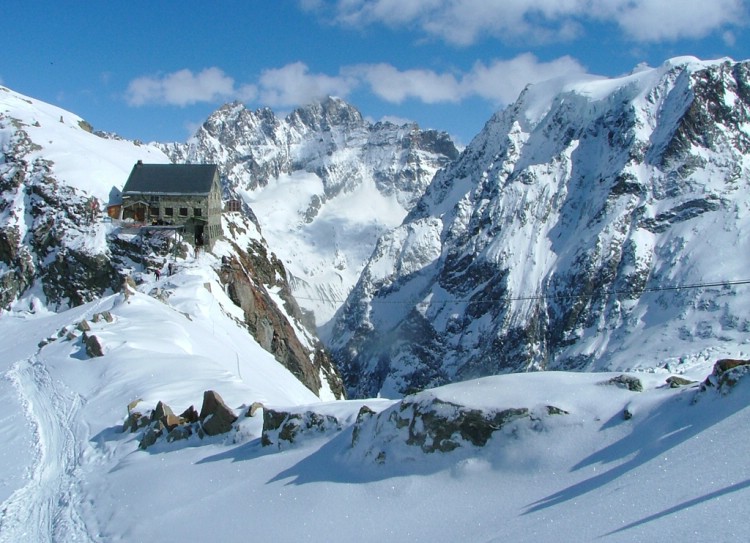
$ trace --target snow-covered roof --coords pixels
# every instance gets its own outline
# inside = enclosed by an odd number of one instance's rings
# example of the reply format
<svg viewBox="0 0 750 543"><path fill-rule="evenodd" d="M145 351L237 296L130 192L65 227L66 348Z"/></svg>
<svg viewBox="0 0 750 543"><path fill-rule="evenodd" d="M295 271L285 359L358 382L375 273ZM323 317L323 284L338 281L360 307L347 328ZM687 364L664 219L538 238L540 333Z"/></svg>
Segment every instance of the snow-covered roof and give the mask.
<svg viewBox="0 0 750 543"><path fill-rule="evenodd" d="M213 164L145 164L139 161L135 164L123 189L123 195L136 194L171 194L175 195L188 194L208 194L211 190L213 181L217 173L217 166Z"/></svg>

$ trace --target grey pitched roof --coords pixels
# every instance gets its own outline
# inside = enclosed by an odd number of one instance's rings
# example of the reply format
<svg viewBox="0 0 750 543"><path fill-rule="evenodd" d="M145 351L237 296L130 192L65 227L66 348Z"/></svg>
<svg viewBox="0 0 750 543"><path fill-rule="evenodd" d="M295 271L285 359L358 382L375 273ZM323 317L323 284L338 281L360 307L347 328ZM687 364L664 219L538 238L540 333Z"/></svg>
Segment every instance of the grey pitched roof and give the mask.
<svg viewBox="0 0 750 543"><path fill-rule="evenodd" d="M165 194L209 194L217 168L216 164L144 164L139 162L133 168L123 190L123 195L130 193Z"/></svg>

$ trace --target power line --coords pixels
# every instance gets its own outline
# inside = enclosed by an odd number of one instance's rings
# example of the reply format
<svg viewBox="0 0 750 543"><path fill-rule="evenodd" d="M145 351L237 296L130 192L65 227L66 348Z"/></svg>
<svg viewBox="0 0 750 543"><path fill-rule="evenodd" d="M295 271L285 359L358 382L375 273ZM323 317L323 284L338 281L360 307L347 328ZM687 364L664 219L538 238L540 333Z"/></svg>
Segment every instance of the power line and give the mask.
<svg viewBox="0 0 750 543"><path fill-rule="evenodd" d="M516 296L499 299L469 299L429 300L429 304L439 305L458 304L483 304L513 301L524 301L558 299L573 299L592 298L601 292L591 292L593 293L568 294L562 293ZM661 286L632 290L612 290L601 293L607 295L638 295L648 292L675 291L704 288L738 286L750 284L750 278L741 280L712 282L670 286ZM369 303L374 304L415 305L422 302L399 300L380 300L372 299ZM348 300L336 299L328 299L300 296L294 296L299 300L326 302L344 303Z"/></svg>

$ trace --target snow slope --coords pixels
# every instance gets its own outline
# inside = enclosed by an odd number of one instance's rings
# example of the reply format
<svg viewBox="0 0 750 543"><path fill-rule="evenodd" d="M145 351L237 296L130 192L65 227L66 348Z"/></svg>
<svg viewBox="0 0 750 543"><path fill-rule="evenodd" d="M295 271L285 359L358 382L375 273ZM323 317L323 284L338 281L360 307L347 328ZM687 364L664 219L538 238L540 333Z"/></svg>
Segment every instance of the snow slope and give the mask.
<svg viewBox="0 0 750 543"><path fill-rule="evenodd" d="M39 158L51 162L56 178L60 181L94 196L106 204L111 188L121 189L135 163L140 160L146 163L170 163L169 158L154 145L135 144L131 141L104 137L92 137L92 128L85 120L70 112L46 103L17 93L0 85L0 149L6 152L11 139L19 129L25 132L34 144L24 159L30 163Z"/></svg>
<svg viewBox="0 0 750 543"><path fill-rule="evenodd" d="M230 542L258 538L279 541L503 541L651 541L655 539L735 541L750 538L750 472L744 454L750 444L750 381L745 377L733 388L699 390L696 385L672 389L665 386L666 371L634 374L643 384L643 393L604 383L617 374L552 372L497 376L429 390L403 401L432 406L436 400L483 411L528 407L537 416L503 425L482 448L454 436L458 447L449 452L426 453L407 441L412 428L394 422L408 410L390 399L321 403L230 320L232 305L203 283L210 279L196 266L160 282L174 291L169 306L143 293L157 285L146 283L127 300L119 294L58 314L4 313L0 318L0 334L23 341L0 346L4 416L0 437L9 438L19 453L0 464L1 497L0 542L93 541L107 542L220 540ZM278 409L309 410L338 417L342 430L303 438L282 448L260 446L261 417L240 417L234 431L224 436L158 444L140 451L137 434L120 432L130 402L140 398L139 407L152 407L162 399L178 412L199 401L205 389L216 389L240 416L253 400ZM79 340L59 338L38 349L35 344L101 311L111 311L113 322L90 323L105 347L104 357L87 358ZM351 445L356 416L364 404L377 412L360 427L355 447ZM696 366L686 377L704 379L711 365ZM539 414L551 405L568 414Z"/></svg>

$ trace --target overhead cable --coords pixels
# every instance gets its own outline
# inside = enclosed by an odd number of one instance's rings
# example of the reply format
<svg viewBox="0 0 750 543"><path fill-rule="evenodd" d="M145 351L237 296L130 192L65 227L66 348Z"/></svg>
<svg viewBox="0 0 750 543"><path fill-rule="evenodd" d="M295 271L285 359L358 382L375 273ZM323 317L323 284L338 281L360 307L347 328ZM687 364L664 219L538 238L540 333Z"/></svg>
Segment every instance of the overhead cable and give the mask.
<svg viewBox="0 0 750 543"><path fill-rule="evenodd" d="M648 292L677 291L682 290L705 288L726 287L750 284L750 278L741 280L711 282L669 286L646 287L641 289L627 290L611 290L603 292L577 293L558 293L514 296L498 299L458 299L409 301L403 300L382 300L374 299L370 300L370 304L388 304L415 305L421 303L427 303L437 305L460 304L477 304L498 303L512 301L523 301L538 300L594 298L597 294L614 295L625 295L629 296L638 295ZM344 303L348 300L336 299L327 299L302 296L294 296L299 300L323 302Z"/></svg>

